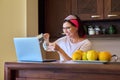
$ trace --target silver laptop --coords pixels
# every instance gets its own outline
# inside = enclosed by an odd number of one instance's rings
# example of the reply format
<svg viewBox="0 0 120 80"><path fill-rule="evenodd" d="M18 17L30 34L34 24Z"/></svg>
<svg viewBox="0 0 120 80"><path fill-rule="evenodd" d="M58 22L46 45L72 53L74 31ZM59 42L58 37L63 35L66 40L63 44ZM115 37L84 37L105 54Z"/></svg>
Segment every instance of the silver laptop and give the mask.
<svg viewBox="0 0 120 80"><path fill-rule="evenodd" d="M21 38L14 38L14 43L16 52L17 60L21 62L34 62L49 61L55 61L55 59L43 59L42 53L39 40L37 37L25 37Z"/></svg>

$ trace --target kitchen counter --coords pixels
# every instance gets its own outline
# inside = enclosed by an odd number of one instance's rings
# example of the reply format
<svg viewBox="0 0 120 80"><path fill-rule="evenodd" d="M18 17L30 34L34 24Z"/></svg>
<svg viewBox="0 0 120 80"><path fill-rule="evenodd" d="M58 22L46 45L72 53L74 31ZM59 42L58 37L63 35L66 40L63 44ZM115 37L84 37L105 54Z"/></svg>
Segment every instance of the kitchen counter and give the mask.
<svg viewBox="0 0 120 80"><path fill-rule="evenodd" d="M55 62L28 62L30 63L26 62L5 62L5 70L4 68L5 72L5 80L120 80L120 65L119 63L115 64L114 63L106 64L99 64L93 63L87 64L83 64L71 62L65 62L57 61Z"/></svg>

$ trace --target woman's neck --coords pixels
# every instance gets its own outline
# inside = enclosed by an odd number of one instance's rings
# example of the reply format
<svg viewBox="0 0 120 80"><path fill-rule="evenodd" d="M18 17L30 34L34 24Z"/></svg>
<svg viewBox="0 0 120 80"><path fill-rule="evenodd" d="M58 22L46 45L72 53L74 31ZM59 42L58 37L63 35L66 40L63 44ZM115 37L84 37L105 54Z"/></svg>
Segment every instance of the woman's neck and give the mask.
<svg viewBox="0 0 120 80"><path fill-rule="evenodd" d="M83 38L81 38L77 35L72 37L71 36L70 40L72 43L76 43L81 41L85 39Z"/></svg>

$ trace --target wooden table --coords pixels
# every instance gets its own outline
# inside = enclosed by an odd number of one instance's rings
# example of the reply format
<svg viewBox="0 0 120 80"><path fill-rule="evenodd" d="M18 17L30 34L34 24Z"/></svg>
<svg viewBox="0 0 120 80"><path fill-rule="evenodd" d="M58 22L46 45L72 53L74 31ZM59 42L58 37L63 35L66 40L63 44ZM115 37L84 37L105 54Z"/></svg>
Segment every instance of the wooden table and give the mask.
<svg viewBox="0 0 120 80"><path fill-rule="evenodd" d="M120 64L83 64L75 63L61 62L57 61L59 62L48 62L34 63L30 62L32 63L22 62L5 62L4 70L5 75L4 76L5 80L120 80Z"/></svg>

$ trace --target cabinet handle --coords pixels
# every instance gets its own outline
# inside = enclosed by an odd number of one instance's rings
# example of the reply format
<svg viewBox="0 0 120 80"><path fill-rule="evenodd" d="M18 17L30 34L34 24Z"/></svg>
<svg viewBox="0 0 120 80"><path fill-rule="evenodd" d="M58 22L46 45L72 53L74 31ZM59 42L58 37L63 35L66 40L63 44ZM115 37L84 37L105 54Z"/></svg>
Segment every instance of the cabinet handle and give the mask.
<svg viewBox="0 0 120 80"><path fill-rule="evenodd" d="M106 15L109 17L116 17L120 15L112 14L110 15Z"/></svg>
<svg viewBox="0 0 120 80"><path fill-rule="evenodd" d="M92 15L91 18L99 18L101 16L99 15Z"/></svg>

